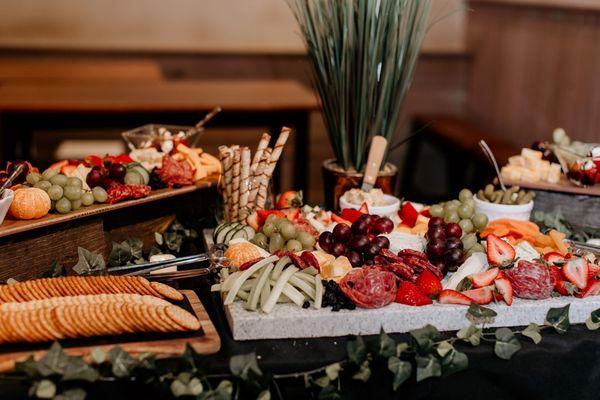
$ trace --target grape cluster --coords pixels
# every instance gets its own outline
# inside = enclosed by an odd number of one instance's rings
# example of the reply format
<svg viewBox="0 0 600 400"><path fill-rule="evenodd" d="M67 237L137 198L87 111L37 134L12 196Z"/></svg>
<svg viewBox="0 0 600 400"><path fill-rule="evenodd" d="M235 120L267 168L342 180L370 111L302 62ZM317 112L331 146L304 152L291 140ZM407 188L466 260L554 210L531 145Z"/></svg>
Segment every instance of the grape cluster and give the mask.
<svg viewBox="0 0 600 400"><path fill-rule="evenodd" d="M388 218L365 214L355 221L351 226L341 223L336 225L332 232L324 231L319 237L319 245L326 252L338 257L343 255L347 257L354 268L361 267L363 264L372 265L374 257L378 255L383 248L389 248L390 244L389 239L381 235L392 231L394 227L393 222Z"/></svg>
<svg viewBox="0 0 600 400"><path fill-rule="evenodd" d="M51 201L52 209L59 213L64 214L77 210L83 206L87 206L91 205L95 202L102 203L106 201L108 196L106 191L100 187L94 187L91 191L83 189L82 181L76 177L68 177L55 169L49 168L41 174L34 172L29 173L26 177L26 182L32 186L44 190L48 195Z"/></svg>
<svg viewBox="0 0 600 400"><path fill-rule="evenodd" d="M487 216L481 213L475 212L475 202L473 198L473 193L467 189L462 189L459 194L459 199L455 199L447 202L430 206L429 212L432 217L438 217L443 218L446 223L457 223L464 234L479 232L487 226L488 222Z"/></svg>
<svg viewBox="0 0 600 400"><path fill-rule="evenodd" d="M310 250L314 248L315 238L309 233L303 230L297 228L285 217L280 217L273 214L268 216L261 230L253 238L251 242L267 250L271 253L281 250L285 250L293 252L298 252L304 250Z"/></svg>

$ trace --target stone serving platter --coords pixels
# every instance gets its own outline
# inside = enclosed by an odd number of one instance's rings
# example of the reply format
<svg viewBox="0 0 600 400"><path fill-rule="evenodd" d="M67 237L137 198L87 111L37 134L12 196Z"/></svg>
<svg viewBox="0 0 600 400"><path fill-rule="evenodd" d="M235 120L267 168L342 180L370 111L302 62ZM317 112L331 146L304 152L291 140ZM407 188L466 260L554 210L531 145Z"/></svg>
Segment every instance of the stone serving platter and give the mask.
<svg viewBox="0 0 600 400"><path fill-rule="evenodd" d="M227 318L235 340L329 337L352 335L379 334L381 327L388 333L402 333L431 324L441 331L455 331L467 326L469 322L466 318L467 306L435 304L421 307L415 307L394 303L379 309L363 309L332 311L329 307L320 309L304 309L293 304L277 304L271 313L251 312L244 309L244 302L239 301L225 307ZM529 300L515 299L511 307L501 304L492 304L485 306L495 310L498 314L494 322L486 325L492 327L502 327L525 326L532 322L542 325L549 309L571 304L569 315L571 323L583 323L589 317L591 312L600 308L600 295L581 299L570 297L559 297L542 300Z"/></svg>

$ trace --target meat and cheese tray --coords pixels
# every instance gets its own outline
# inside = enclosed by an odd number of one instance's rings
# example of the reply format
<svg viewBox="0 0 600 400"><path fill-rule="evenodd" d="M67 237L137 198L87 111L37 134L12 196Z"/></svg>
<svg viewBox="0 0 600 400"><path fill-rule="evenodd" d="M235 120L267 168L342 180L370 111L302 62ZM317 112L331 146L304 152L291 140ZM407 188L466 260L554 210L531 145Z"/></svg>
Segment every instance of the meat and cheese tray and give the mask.
<svg viewBox="0 0 600 400"><path fill-rule="evenodd" d="M226 185L234 182L230 188L223 187L224 203L228 206L227 220L205 235L208 246L214 243L225 249L218 282L211 289L220 293L234 339L295 338L378 333L382 327L387 332L404 332L431 324L443 330L458 330L469 323L465 318L468 307L474 303L495 310L498 314L487 326L522 326L530 322L543 323L548 309L570 304L570 319L576 323L584 322L592 311L600 308L600 263L592 239L585 249L559 228L539 225L530 220L536 193L515 186L504 189L490 184L478 190L462 189L455 199L427 206L400 200L377 189L351 189L342 196L340 203L344 208L337 212L302 204L302 193L289 190L276 196L268 210L264 202L240 209L239 193L244 189L248 174L253 169L248 148L224 147L221 156ZM258 148L267 165L277 161L261 141Z"/></svg>
<svg viewBox="0 0 600 400"><path fill-rule="evenodd" d="M218 351L220 342L214 328L195 294L190 291L181 292L163 283L149 281L141 276L75 276L37 279L0 286L0 372L14 369L14 363L32 355L42 357L50 342L59 341L68 354L87 356L96 347L108 349L117 345L132 353L154 352L159 358L182 354L187 342L200 353L212 353Z"/></svg>

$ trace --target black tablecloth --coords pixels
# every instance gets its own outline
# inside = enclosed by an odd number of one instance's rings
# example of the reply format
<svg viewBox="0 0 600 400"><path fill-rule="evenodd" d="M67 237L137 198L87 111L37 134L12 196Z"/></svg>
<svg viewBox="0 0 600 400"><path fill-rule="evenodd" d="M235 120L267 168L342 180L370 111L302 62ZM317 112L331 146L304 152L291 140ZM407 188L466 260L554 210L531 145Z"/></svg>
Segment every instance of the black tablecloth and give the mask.
<svg viewBox="0 0 600 400"><path fill-rule="evenodd" d="M403 384L396 394L391 389L391 375L387 372L373 375L367 384L351 382L343 389L353 399L375 399L398 398L423 399L553 399L600 399L600 335L598 331L588 331L584 326L578 325L562 336L550 331L544 332L542 343L535 345L526 339L522 341L523 347L510 361L501 360L494 355L492 347L485 344L475 347L463 343L456 346L469 356L469 368L444 379L434 378L416 384L413 377ZM229 358L236 354L256 352L261 369L275 373L297 372L307 370L338 361L346 357L346 345L348 338L337 338L234 341L217 296L210 293L207 285L202 285L197 290L221 337L222 343L221 349L217 354L208 356L210 372L223 373L228 371ZM157 398L161 395L152 388L139 383L125 384L102 383L88 387L90 398L107 399ZM281 387L285 399L305 399L303 379L285 381ZM26 388L17 384L3 383L0 387L0 399L23 398L26 394ZM407 340L409 335L390 335L396 340Z"/></svg>

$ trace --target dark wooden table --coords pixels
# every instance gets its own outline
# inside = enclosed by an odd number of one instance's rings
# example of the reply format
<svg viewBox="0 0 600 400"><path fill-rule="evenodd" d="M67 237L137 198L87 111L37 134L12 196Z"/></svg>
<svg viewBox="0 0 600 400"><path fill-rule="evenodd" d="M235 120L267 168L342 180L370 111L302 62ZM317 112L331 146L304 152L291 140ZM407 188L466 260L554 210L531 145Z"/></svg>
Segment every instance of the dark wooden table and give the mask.
<svg viewBox="0 0 600 400"><path fill-rule="evenodd" d="M319 105L314 92L296 81L290 80L155 80L54 80L50 81L0 80L0 108L2 140L2 159L29 158L33 130L55 130L88 127L106 128L127 126L132 127L154 122L189 125L199 120L203 114L219 104L224 109L216 122L221 126L267 126L273 132L278 132L283 125L290 126L294 132L295 177L294 186L305 191L308 187L308 173L306 166L309 145L308 124L309 113L318 109Z"/></svg>

